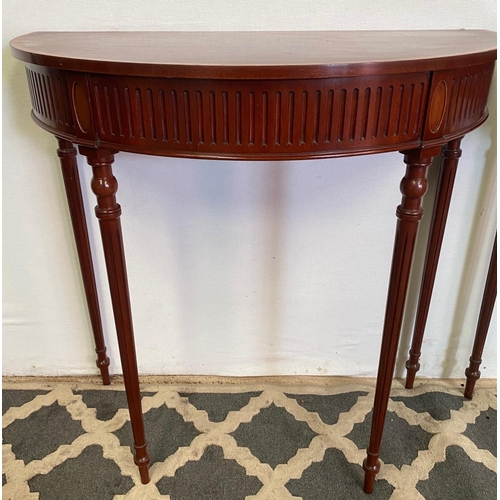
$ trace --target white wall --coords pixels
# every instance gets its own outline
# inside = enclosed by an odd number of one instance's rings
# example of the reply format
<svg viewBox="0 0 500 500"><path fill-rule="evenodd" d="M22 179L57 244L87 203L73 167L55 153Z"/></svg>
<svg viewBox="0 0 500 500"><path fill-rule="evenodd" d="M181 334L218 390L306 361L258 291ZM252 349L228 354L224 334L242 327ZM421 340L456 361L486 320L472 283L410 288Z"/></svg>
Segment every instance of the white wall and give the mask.
<svg viewBox="0 0 500 500"><path fill-rule="evenodd" d="M344 159L277 163L199 161L138 156L122 153L116 157L115 172L120 184L118 199L123 209L123 226L140 369L142 373L243 375L322 374L373 376L376 370L396 218L394 214L400 199L398 184L405 171L400 153ZM8 42L12 37L38 30L291 30L495 28L495 0L442 1L376 0L302 2L298 0L211 1L114 1L12 0L3 3L3 133L3 268L4 288L3 373L19 375L72 375L96 373L91 333L53 137L31 123L29 97L22 63L9 56ZM491 98L489 122L465 138L424 345L421 374L430 377L461 377L470 353L495 228L496 99ZM121 372L97 224L93 214L94 199L87 188L86 202L98 280L112 373ZM481 369L484 377L496 377L496 318L494 314ZM429 217L423 220L414 268L413 289L417 291ZM402 376L412 321L406 318L396 374ZM90 168L80 160L82 183L88 187ZM416 291L409 294L409 311L415 309ZM430 173L432 191L436 178L436 164ZM432 192L424 203L430 213Z"/></svg>

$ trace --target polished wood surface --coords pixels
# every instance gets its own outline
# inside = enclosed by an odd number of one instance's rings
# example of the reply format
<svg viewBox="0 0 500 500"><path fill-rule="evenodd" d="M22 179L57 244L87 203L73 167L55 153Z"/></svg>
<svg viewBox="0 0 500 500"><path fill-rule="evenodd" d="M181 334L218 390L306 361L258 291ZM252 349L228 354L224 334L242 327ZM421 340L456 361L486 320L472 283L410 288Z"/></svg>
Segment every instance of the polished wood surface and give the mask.
<svg viewBox="0 0 500 500"><path fill-rule="evenodd" d="M220 34L197 35L192 40L184 33L130 34L130 42L119 44L128 34L36 33L17 38L11 42L15 54L27 62L27 73L33 104L33 114L40 126L64 138L86 145L148 154L202 158L267 160L328 157L428 147L454 139L478 126L487 116L486 103L496 55L493 32L444 31L439 32L363 32L356 44L353 33L285 34L227 34L227 47L232 36L247 40L247 45L229 48L215 56L210 49L223 43ZM264 51L259 43L265 36L277 36L291 52L299 41L324 51L326 42L333 52L320 73L312 55L287 59L279 65L280 75L268 75L279 66L271 64L274 44ZM178 76L175 59L168 59L170 41L176 47L187 38L191 41L176 56L186 55L185 78ZM141 55L145 61L156 60L150 53L152 38L167 55L162 63L136 62ZM253 54L246 64L230 65L232 51L242 52ZM339 55L339 40L349 44L353 55L344 60ZM223 68L232 70L231 79L225 78ZM194 52L201 62L192 62ZM111 60L103 60L111 49ZM371 57L362 57L367 50Z"/></svg>
<svg viewBox="0 0 500 500"><path fill-rule="evenodd" d="M404 154L404 161L407 165L406 174L401 183L402 203L397 207L396 214L398 219L397 223L387 302L382 340L382 347L380 355L369 445L367 451L367 457L363 463L365 473L364 492L369 493L373 492L374 479L380 468L379 454L382 436L399 341L414 247L419 223L423 214L421 201L427 189L427 170L432 161L434 155L438 154L439 148L432 150L415 149Z"/></svg>
<svg viewBox="0 0 500 500"><path fill-rule="evenodd" d="M25 62L35 122L64 142L67 151L76 143L94 171L92 187L98 203L95 214L99 218L136 451L135 458L143 483L149 482L147 453L141 408L132 319L120 223L121 210L115 199L117 183L110 167L118 151L206 159L295 160L402 151L407 170L401 184L402 201L396 212L398 218L380 357L370 442L365 463L365 492L371 492L380 466L379 453L404 310L417 227L423 213L420 203L427 187L426 174L428 165L446 143L452 151L466 133L481 125L489 115L486 106L496 58L496 33L460 30L456 31L379 32L171 33L32 33L11 41L13 55ZM435 221L446 219L447 202L436 206ZM440 230L431 243L433 255L439 256ZM428 271L431 283L437 266L432 264Z"/></svg>
<svg viewBox="0 0 500 500"><path fill-rule="evenodd" d="M89 311L96 349L97 357L96 363L101 373L101 377L104 385L110 385L109 367L110 361L106 354L106 349L102 327L98 296L96 287L94 271L83 202L76 157L77 153L72 143L62 139L58 139L58 146L57 153L60 159L61 167L72 224L81 270L86 298Z"/></svg>
<svg viewBox="0 0 500 500"><path fill-rule="evenodd" d="M464 371L467 379L464 391L464 396L468 399L472 399L474 389L476 381L480 378L481 374L479 369L482 361L482 356L497 294L497 236L495 236L487 277L484 289L483 297L475 337L472 353L470 359L469 367Z"/></svg>
<svg viewBox="0 0 500 500"><path fill-rule="evenodd" d="M138 32L39 32L21 36L11 41L14 55L25 62L55 68L111 74L175 78L214 78L218 79L247 78L322 78L348 76L405 73L453 68L492 61L496 52L496 33L484 30L400 31L382 31L230 32L167 32L156 31Z"/></svg>
<svg viewBox="0 0 500 500"><path fill-rule="evenodd" d="M420 368L419 359L433 290L446 223L459 159L462 153L460 148L461 138L449 142L442 150L442 159L433 211L421 285L412 342L408 360L406 364L407 374L405 387L409 389L413 387L416 374Z"/></svg>
<svg viewBox="0 0 500 500"><path fill-rule="evenodd" d="M115 322L128 405L130 412L135 451L135 462L139 469L143 483L149 482L148 466L150 459L147 453L142 412L137 363L126 268L120 220L121 208L117 203L115 195L118 187L117 181L113 174L111 166L114 160L114 151L79 147L80 153L85 156L93 171L91 187L97 199L97 205L95 209L96 216L99 220Z"/></svg>

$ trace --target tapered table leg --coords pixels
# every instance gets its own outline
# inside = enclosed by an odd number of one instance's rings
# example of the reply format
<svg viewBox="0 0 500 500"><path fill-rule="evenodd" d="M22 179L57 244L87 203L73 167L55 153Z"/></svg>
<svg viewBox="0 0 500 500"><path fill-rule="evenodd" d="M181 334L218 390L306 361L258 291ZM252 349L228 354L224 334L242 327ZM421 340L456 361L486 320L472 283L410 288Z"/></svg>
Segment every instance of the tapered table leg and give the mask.
<svg viewBox="0 0 500 500"><path fill-rule="evenodd" d="M421 200L427 189L427 182L426 173L434 155L439 153L439 149L426 150L416 149L404 153L404 160L407 166L406 174L401 183L402 203L397 209L396 214L398 218L393 255L383 333L376 387L370 439L366 458L363 463L365 474L364 493L372 493L375 477L380 470L379 453L394 369L408 285L410 271L418 225L423 213L421 205Z"/></svg>
<svg viewBox="0 0 500 500"><path fill-rule="evenodd" d="M97 357L96 363L101 373L102 380L104 385L110 385L109 366L110 362L106 354L106 350L102 327L96 284L83 203L76 156L76 150L71 142L58 138L58 148L57 152L60 159L66 194L69 208L84 287L95 342Z"/></svg>
<svg viewBox="0 0 500 500"><path fill-rule="evenodd" d="M477 327L472 353L469 366L465 371L467 379L464 395L466 399L471 399L476 381L480 378L481 373L479 369L482 359L481 359L491 318L496 298L497 290L497 238L495 235L495 239L486 281Z"/></svg>
<svg viewBox="0 0 500 500"><path fill-rule="evenodd" d="M433 289L447 218L459 159L462 152L460 148L461 138L450 141L444 148L438 182L431 223L419 298L415 323L411 346L406 364L407 373L405 386L409 389L413 387L415 376L420 367L419 360Z"/></svg>
<svg viewBox="0 0 500 500"><path fill-rule="evenodd" d="M92 189L97 198L96 215L99 219L111 296L127 398L134 440L135 454L134 461L139 468L142 484L149 483L149 474L148 467L150 460L147 452L143 420L136 354L126 269L120 221L121 207L117 204L115 196L118 185L116 179L113 175L111 165L114 160L114 151L80 147L80 151L87 159L93 170Z"/></svg>

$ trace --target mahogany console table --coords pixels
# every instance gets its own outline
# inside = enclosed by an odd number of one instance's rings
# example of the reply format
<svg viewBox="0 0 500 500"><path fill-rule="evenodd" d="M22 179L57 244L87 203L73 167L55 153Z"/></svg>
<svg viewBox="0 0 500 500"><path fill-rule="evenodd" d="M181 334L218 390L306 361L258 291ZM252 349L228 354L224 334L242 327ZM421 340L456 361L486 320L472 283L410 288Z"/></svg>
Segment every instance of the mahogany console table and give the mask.
<svg viewBox="0 0 500 500"><path fill-rule="evenodd" d="M111 166L118 151L204 159L287 160L324 158L398 151L403 152L406 171L400 185L403 200L396 210L397 224L374 405L371 438L364 463L366 492L371 493L380 466L379 453L394 368L417 229L422 214L421 201L427 189L426 170L444 145L441 180L434 212L425 276L424 295L419 314L426 318L462 137L487 119L486 105L496 58L496 32L459 30L449 31L295 32L37 32L11 40L12 54L25 63L35 122L56 136L92 324L103 382L109 384L108 366L76 161L75 143L93 169L92 189L97 198L96 215L99 219L135 445L135 459L143 483L149 482L149 460L144 433L132 320L120 223L121 208L116 201L117 184ZM421 339L417 333L408 367L416 372Z"/></svg>

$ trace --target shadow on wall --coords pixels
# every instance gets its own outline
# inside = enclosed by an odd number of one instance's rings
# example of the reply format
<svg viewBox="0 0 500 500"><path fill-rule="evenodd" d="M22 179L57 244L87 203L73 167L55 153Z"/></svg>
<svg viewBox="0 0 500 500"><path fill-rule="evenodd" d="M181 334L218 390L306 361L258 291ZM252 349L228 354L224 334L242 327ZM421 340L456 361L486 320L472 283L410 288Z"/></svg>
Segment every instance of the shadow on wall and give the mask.
<svg viewBox="0 0 500 500"><path fill-rule="evenodd" d="M278 358L280 353L279 344L279 339L281 311L280 291L283 272L282 268L283 258L283 234L285 221L284 212L284 201L285 178L287 173L285 162L271 162L267 174L267 182L264 193L264 208L270 216L266 218L265 229L265 241L272 258L267 259L263 275L263 296L265 301L264 320L261 337L267 343L266 372L275 375L276 365L273 361Z"/></svg>
<svg viewBox="0 0 500 500"><path fill-rule="evenodd" d="M444 378L449 377L457 363L463 365L464 371L469 359L456 359L460 337L464 335L471 340L469 349L472 350L472 341L475 331L465 332L466 320L467 315L470 311L469 305L475 282L479 288L481 297L485 282L493 242L486 239L489 227L489 217L483 216L483 212L487 213L495 208L497 178L496 173L496 165L497 153L496 149L497 126L496 116L492 118L489 129L492 146L488 149L483 160L486 166L484 170L479 193L474 212L474 222L469 239L462 275L461 284L455 308L451 332L445 357L442 364ZM490 96L489 109L493 111L497 109L496 93L492 92ZM478 302L477 310L471 311L475 326L479 312L480 302ZM478 262L485 270L481 277L477 275ZM496 75L492 83L492 88L496 89Z"/></svg>
<svg viewBox="0 0 500 500"><path fill-rule="evenodd" d="M242 162L149 157L141 157L141 168L137 168L138 157L128 162L128 154L123 153L123 160L116 167L117 176L128 179L119 189L119 201L129 200L131 207L122 206L127 216L123 221L125 241L130 227L139 238L147 238L147 232L136 234L149 218L148 229L157 219L156 236L149 242L140 244L157 260L159 250L164 254L162 267L156 271L158 282L152 285L151 290L162 281L168 285L168 297L150 297L150 301L176 317L169 325L177 324L176 331L165 335L175 335L180 357L179 363L189 365L197 356L192 346L211 345L222 352L228 348L235 354L240 351L231 345L238 340L237 332L251 328L251 335L245 336L256 351L255 356L263 361L262 368L269 375L276 373L276 360L280 359L279 336L282 316L280 295L283 291L282 269L285 222L285 191L287 187L287 166L285 162ZM144 293L151 296L150 283L131 283L131 295ZM129 271L140 264L145 275L150 273L147 262L138 263L131 255ZM161 189L150 189L152 183ZM208 332L219 332L216 338ZM248 300L248 309L241 301ZM128 278L135 279L133 271ZM118 171L123 167L127 172Z"/></svg>
<svg viewBox="0 0 500 500"><path fill-rule="evenodd" d="M80 304L81 315L86 321L88 326L85 330L89 347L89 356L94 366L94 342L76 248L59 160L56 153L58 145L56 139L33 122L30 116L32 108L25 66L12 56L9 45L5 44L2 52L3 60L3 99L9 103L9 131L18 136L25 138L33 154L31 158L30 168L37 170L38 179L43 178L45 185L52 186L50 203L57 206L52 211L53 218L66 219L66 223L61 225L64 229L64 241L58 240L56 244L62 248L67 248L68 261L72 262L72 283L78 288L81 299ZM38 198L31 196L33 191L42 189L41 185L32 181L26 183L23 179L22 183L24 196L33 200ZM99 273L99 267L94 264L97 284L106 283L105 276ZM87 223L90 229L93 215L93 207L85 207ZM93 256L99 255L95 245L92 231L89 230L89 238ZM81 181L83 182L82 171L82 164L86 165L85 161L79 156L78 160ZM51 160L38 162L37 157L49 158ZM41 242L33 240L30 244L39 246ZM46 247L46 255L54 250L50 247ZM40 208L41 212L48 209L44 206ZM101 291L100 302L104 295ZM84 193L86 187L82 185ZM15 167L9 164L9 168ZM34 205L34 211L38 208Z"/></svg>

